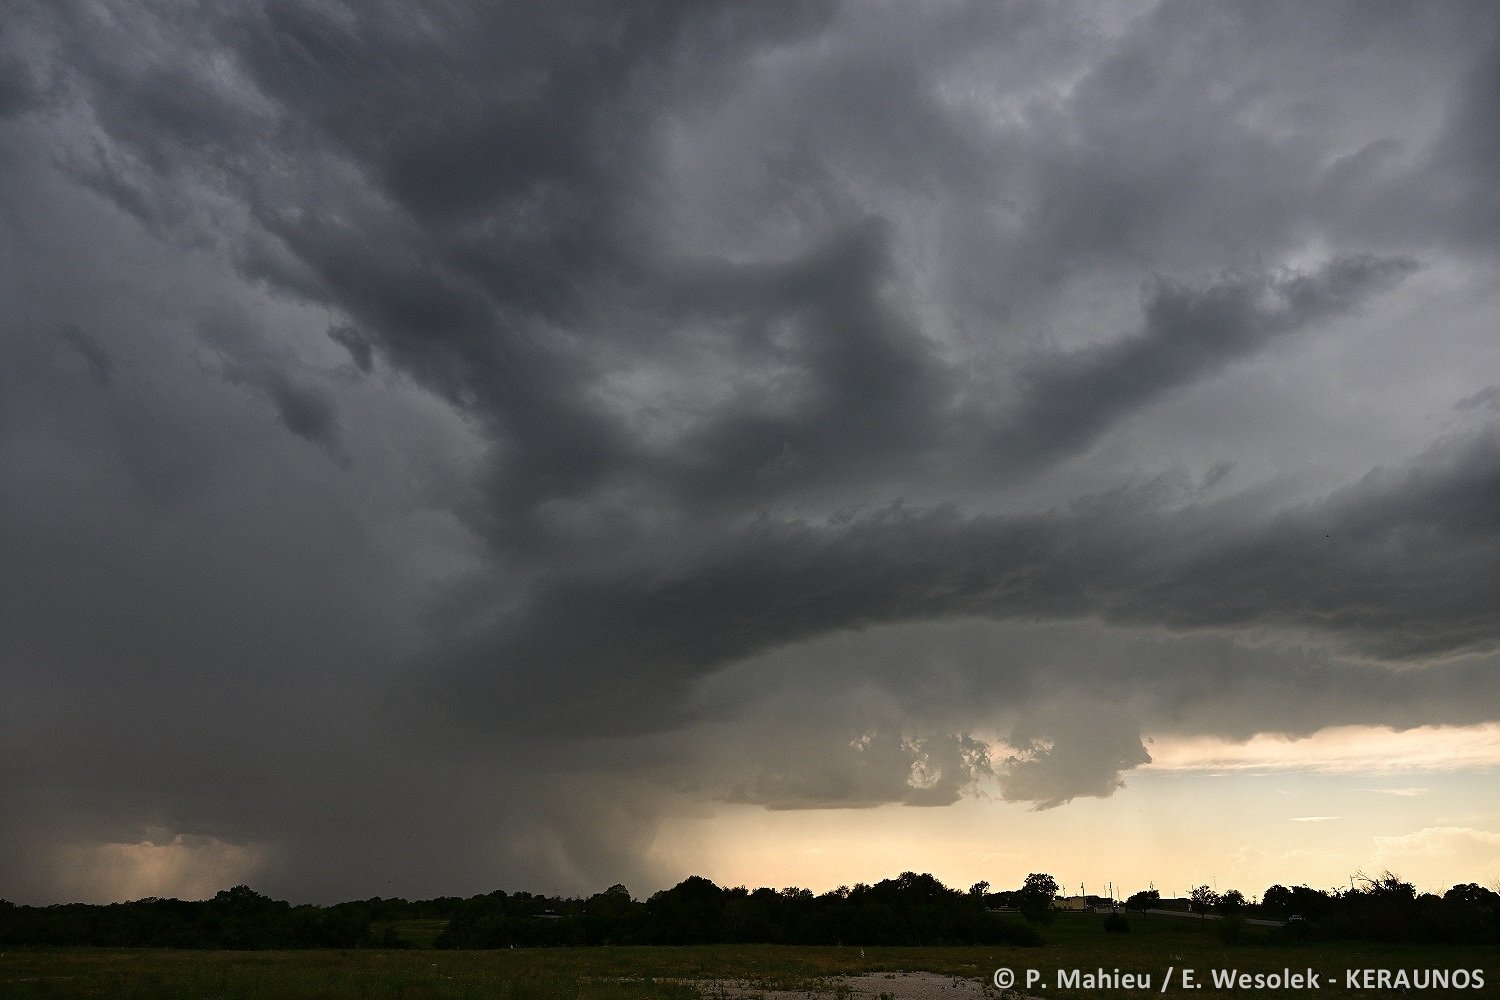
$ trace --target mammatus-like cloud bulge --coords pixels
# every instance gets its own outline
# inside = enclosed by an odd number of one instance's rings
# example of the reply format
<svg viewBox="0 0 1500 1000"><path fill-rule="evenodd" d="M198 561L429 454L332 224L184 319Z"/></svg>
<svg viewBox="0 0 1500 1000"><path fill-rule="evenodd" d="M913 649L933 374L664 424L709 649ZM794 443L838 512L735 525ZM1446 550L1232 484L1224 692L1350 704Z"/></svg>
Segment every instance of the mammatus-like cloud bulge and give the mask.
<svg viewBox="0 0 1500 1000"><path fill-rule="evenodd" d="M316 388L298 384L283 371L272 368L253 368L231 364L224 367L223 376L227 382L252 388L264 395L273 406L281 423L295 435L323 448L336 458L341 454L336 413L330 400Z"/></svg>
<svg viewBox="0 0 1500 1000"><path fill-rule="evenodd" d="M916 806L949 806L993 774L989 745L966 734L931 733L921 736L904 736L879 726L849 738L835 729L818 735L817 742L797 741L770 748L758 758L753 775L731 787L724 797L728 802L760 804L772 809L825 808L861 808L893 803Z"/></svg>
<svg viewBox="0 0 1500 1000"><path fill-rule="evenodd" d="M1005 759L999 769L1000 794L1007 801L1028 802L1037 810L1056 808L1078 797L1107 797L1125 785L1120 774L1152 761L1142 742L1139 727L1117 709L1102 709L1086 702L1053 712L1051 718L1028 718L1009 738L1016 751Z"/></svg>
<svg viewBox="0 0 1500 1000"><path fill-rule="evenodd" d="M373 367L373 348L368 338L355 327L346 324L329 326L327 334L330 339L348 351L351 359L360 372L368 375Z"/></svg>

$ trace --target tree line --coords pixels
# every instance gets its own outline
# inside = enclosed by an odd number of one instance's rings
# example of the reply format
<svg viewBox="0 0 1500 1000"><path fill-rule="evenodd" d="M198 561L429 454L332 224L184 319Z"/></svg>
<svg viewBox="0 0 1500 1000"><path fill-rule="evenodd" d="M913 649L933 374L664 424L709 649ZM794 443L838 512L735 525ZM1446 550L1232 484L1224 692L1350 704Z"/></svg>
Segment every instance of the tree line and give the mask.
<svg viewBox="0 0 1500 1000"><path fill-rule="evenodd" d="M402 921L445 921L434 946L461 949L644 944L773 943L833 945L888 945L1041 944L1041 927L1054 919L1058 885L1051 875L1033 872L1017 889L992 892L985 881L963 891L947 887L932 875L906 872L894 878L818 894L802 888L725 888L697 875L639 901L621 884L587 897L571 898L499 891L467 898L447 897L415 901L375 898L326 906L292 905L239 885L202 901L150 898L125 903L19 906L0 899L0 946L78 946L231 949L383 948L412 947L394 928ZM1299 918L1280 929L1285 938L1328 937L1500 944L1500 894L1473 883L1453 887L1442 896L1419 893L1390 873L1342 892L1273 885L1254 906L1235 890L1219 895L1201 886L1186 901L1196 912L1229 918L1220 926L1232 931L1239 917ZM1128 898L1127 908L1148 909L1165 903L1154 889ZM1119 913L1111 913L1105 929L1129 930ZM1094 900L1113 909L1113 900Z"/></svg>
<svg viewBox="0 0 1500 1000"><path fill-rule="evenodd" d="M41 907L19 906L0 899L0 945L134 947L242 950L400 946L400 941L384 940L372 931L375 907L363 901L323 907L311 905L293 906L240 885L217 893L210 901L189 901L151 897L135 901L100 905L76 903Z"/></svg>
<svg viewBox="0 0 1500 1000"><path fill-rule="evenodd" d="M1235 922L1236 918L1255 917L1286 921L1285 938L1336 938L1387 942L1416 941L1435 943L1500 943L1500 893L1474 883L1456 884L1441 895L1417 892L1414 886L1388 871L1379 876L1355 875L1348 889L1319 890L1303 885L1289 887L1279 884L1268 887L1255 905L1236 889L1220 894L1204 884L1194 888L1183 901L1191 911L1205 917L1211 915ZM1123 905L1129 910L1147 910L1165 905L1158 890L1153 889L1132 894Z"/></svg>

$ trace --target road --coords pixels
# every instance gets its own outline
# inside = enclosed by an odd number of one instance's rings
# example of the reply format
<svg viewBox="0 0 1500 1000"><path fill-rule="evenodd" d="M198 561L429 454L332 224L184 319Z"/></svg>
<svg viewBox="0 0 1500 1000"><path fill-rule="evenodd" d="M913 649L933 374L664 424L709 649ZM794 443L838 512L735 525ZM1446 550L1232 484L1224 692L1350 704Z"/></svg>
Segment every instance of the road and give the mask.
<svg viewBox="0 0 1500 1000"><path fill-rule="evenodd" d="M1135 912L1143 912L1149 915L1155 915L1197 919L1219 920L1223 919L1221 915L1209 914L1202 916L1186 911L1162 909L1149 909ZM1249 925L1273 927L1280 927L1284 925L1284 921L1271 920L1255 918L1244 918L1244 922Z"/></svg>

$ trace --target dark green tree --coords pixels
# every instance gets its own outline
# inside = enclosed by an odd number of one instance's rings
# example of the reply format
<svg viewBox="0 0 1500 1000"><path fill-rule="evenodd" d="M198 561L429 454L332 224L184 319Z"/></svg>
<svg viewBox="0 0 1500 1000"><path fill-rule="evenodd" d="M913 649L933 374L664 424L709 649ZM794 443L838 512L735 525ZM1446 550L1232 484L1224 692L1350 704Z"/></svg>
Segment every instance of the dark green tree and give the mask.
<svg viewBox="0 0 1500 1000"><path fill-rule="evenodd" d="M1208 885L1200 885L1191 890L1189 895L1190 909L1195 913L1206 919L1206 914L1213 909L1218 901L1218 895Z"/></svg>
<svg viewBox="0 0 1500 1000"><path fill-rule="evenodd" d="M1226 916L1232 916L1239 913L1248 905L1245 896L1238 890L1232 889L1217 897L1217 911Z"/></svg>
<svg viewBox="0 0 1500 1000"><path fill-rule="evenodd" d="M1016 896L1017 907L1026 918L1034 922L1046 922L1051 920L1053 902L1058 894L1059 886L1054 877L1045 873L1031 873L1026 878Z"/></svg>

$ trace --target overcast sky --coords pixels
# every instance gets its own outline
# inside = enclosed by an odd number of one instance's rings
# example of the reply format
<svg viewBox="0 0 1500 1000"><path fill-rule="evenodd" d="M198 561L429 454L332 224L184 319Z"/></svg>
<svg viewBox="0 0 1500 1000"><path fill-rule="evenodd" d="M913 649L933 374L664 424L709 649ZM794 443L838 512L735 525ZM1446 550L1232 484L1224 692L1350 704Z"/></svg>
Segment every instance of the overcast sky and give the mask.
<svg viewBox="0 0 1500 1000"><path fill-rule="evenodd" d="M1500 199L1500 15L1492 3L472 3L0 1L0 896L24 902L207 894L238 881L298 901L515 889L586 894L623 880L639 897L695 872L724 882L829 887L913 869L1005 887L1040 869L1071 883L1342 884L1353 870L1391 868L1434 889L1500 875Z"/></svg>

